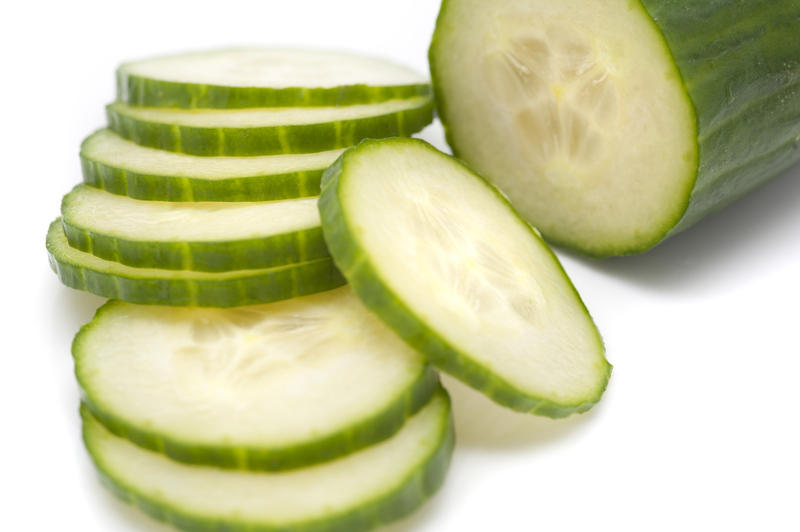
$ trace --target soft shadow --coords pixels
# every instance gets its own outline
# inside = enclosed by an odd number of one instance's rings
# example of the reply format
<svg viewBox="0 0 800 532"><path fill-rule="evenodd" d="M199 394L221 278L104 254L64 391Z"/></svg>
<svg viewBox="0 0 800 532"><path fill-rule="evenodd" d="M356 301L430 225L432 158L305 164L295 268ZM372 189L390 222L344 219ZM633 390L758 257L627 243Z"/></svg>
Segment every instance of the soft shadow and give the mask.
<svg viewBox="0 0 800 532"><path fill-rule="evenodd" d="M445 505L444 500L445 498L443 492L447 487L448 483L446 482L432 498L428 500L418 509L409 516L399 521L378 528L379 532L409 532L417 530L424 529L424 525L431 520L434 516L442 513L441 507Z"/></svg>
<svg viewBox="0 0 800 532"><path fill-rule="evenodd" d="M482 394L454 379L443 374L442 380L452 399L457 441L457 445L466 448L486 448L502 450L517 448L547 445L574 435L592 419L599 407L595 407L587 413L572 416L562 419L553 419L512 411L493 402Z"/></svg>
<svg viewBox="0 0 800 532"><path fill-rule="evenodd" d="M87 292L76 290L63 286L59 286L50 292L52 296L49 302L50 316L50 323L56 334L69 336L77 333L81 326L90 321L97 309L107 300Z"/></svg>
<svg viewBox="0 0 800 532"><path fill-rule="evenodd" d="M639 255L598 260L584 258L561 248L558 252L580 261L592 268L622 279L658 290L669 291L679 290L694 291L730 282L730 276L742 271L753 276L763 271L770 257L784 253L787 248L795 249L800 246L800 165L795 165L792 169L719 212L710 216L695 226L667 240L649 252Z"/></svg>

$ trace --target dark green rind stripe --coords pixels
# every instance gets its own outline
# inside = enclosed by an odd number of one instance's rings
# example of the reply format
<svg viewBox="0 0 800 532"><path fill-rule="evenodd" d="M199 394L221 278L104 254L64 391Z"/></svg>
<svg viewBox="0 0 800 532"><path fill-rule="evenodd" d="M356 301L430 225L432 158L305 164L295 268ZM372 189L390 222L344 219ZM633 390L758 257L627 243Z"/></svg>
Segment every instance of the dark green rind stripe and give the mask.
<svg viewBox="0 0 800 532"><path fill-rule="evenodd" d="M121 67L117 72L117 100L133 106L191 109L236 109L274 107L321 107L379 103L395 99L405 99L431 95L431 84L416 84L392 86L373 86L362 84L348 85L330 88L308 88L296 87L279 89L263 87L238 87L165 81L130 74Z"/></svg>
<svg viewBox="0 0 800 532"><path fill-rule="evenodd" d="M220 179L209 179L180 176L139 173L128 169L107 164L94 160L82 151L80 155L83 181L87 184L118 195L123 195L136 199L155 201L188 202L226 202L269 201L318 196L320 189L320 181L324 168L279 174L250 176Z"/></svg>
<svg viewBox="0 0 800 532"><path fill-rule="evenodd" d="M687 6L684 0L641 0L667 41L698 115L700 164L695 187L683 218L669 233L675 234L691 226L708 214L719 210L782 172L800 160L800 20L800 4L795 0L709 0Z"/></svg>
<svg viewBox="0 0 800 532"><path fill-rule="evenodd" d="M522 390L451 344L416 315L388 285L375 267L353 231L340 195L340 185L346 178L344 167L349 157L357 155L357 150L376 142L388 143L394 139L379 141L368 140L345 152L323 175L322 188L319 204L324 235L330 251L338 267L362 302L388 325L408 344L424 355L432 364L483 393L496 402L514 410L556 418L587 411L600 400L610 377L612 367L603 357L603 366L597 369L601 376L600 386L582 402L566 404L532 394ZM531 237L547 250L555 267L559 269L576 300L588 317L588 311L557 258L528 223L519 218L530 231ZM453 158L454 164L461 164L466 171L480 179L514 213L508 201L498 190L459 161ZM415 142L438 154L437 150L423 141L414 139L396 139L400 142ZM603 351L601 336L595 329L599 350Z"/></svg>
<svg viewBox="0 0 800 532"><path fill-rule="evenodd" d="M82 227L71 220L71 202L83 185L79 185L64 197L62 203L62 226L70 246L101 258L134 267L211 272L222 272L237 270L261 269L315 260L330 257L320 226L279 234L267 235L245 239L221 241L150 241L124 238L100 232L102 228Z"/></svg>
<svg viewBox="0 0 800 532"><path fill-rule="evenodd" d="M57 219L50 225L46 243L51 267L63 283L69 287L90 292L99 296L141 304L180 306L227 307L261 304L329 290L347 283L330 258L322 259L301 263L264 269L235 271L220 273L192 272L169 270L139 269L98 258L77 250L71 250L75 254L79 254L77 259L65 256L69 247L62 229L61 219ZM102 268L87 265L87 261L102 261Z"/></svg>
<svg viewBox="0 0 800 532"><path fill-rule="evenodd" d="M237 445L233 443L213 445L183 440L175 435L155 431L148 427L126 419L114 413L92 389L91 382L93 376L84 369L85 350L83 340L96 325L105 313L112 312L119 302L109 301L98 310L93 320L82 327L73 340L72 353L75 364L75 374L83 392L82 400L93 416L111 432L140 446L164 454L177 461L193 464L201 464L233 469L278 471L301 467L337 458L391 437L402 427L406 419L417 412L428 403L439 386L438 374L429 366L423 366L418 374L402 392L382 405L375 405L375 412L366 418L355 420L349 425L329 434L315 436L313 440L280 447Z"/></svg>
<svg viewBox="0 0 800 532"><path fill-rule="evenodd" d="M273 155L287 153L311 153L349 147L366 138L377 138L412 135L433 121L433 99L420 106L391 113L356 119L314 124L240 128L208 128L143 121L124 114L124 109L115 104L108 105L106 109L110 128L121 136L140 145L174 152L202 156L242 156Z"/></svg>
<svg viewBox="0 0 800 532"><path fill-rule="evenodd" d="M447 404L439 423L439 432L432 436L437 443L414 470L397 485L376 497L346 511L309 521L286 523L247 522L232 516L219 517L202 515L159 500L157 495L143 493L113 473L113 467L106 463L97 451L94 444L98 427L88 408L82 404L80 412L83 422L83 440L89 454L105 486L119 498L137 507L155 519L189 532L364 532L400 519L412 513L437 491L443 483L449 466L455 441L454 429L450 409L450 400L443 388L439 387L432 400L445 400Z"/></svg>

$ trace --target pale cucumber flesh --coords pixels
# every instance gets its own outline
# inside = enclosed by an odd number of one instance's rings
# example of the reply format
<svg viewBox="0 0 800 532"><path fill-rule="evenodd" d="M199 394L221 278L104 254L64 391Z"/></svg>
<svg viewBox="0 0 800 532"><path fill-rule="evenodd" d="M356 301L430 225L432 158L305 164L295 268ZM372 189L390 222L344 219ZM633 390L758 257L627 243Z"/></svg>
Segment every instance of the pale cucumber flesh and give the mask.
<svg viewBox="0 0 800 532"><path fill-rule="evenodd" d="M79 185L62 200L62 214L65 231L71 246L104 258L132 266L203 271L220 271L254 269L307 261L327 257L328 253L322 235L315 197L269 202L161 202L138 200L110 193L85 185Z"/></svg>
<svg viewBox="0 0 800 532"><path fill-rule="evenodd" d="M211 309L155 307L113 302L101 308L95 318L80 331L73 344L76 373L89 409L110 430L180 461L246 469L287 469L334 458L388 437L401 427L406 418L427 403L439 382L421 357L367 311L347 286L327 292L266 305L227 309Z"/></svg>
<svg viewBox="0 0 800 532"><path fill-rule="evenodd" d="M439 488L446 472L453 445L452 423L448 398L442 389L425 407L407 421L399 432L387 440L336 460L296 470L276 473L239 471L203 466L181 464L155 452L144 449L110 433L83 408L83 436L87 448L106 485L122 498L138 506L152 516L186 530L206 530L294 532L317 531L355 532L368 530L411 513Z"/></svg>
<svg viewBox="0 0 800 532"><path fill-rule="evenodd" d="M324 175L320 206L326 240L331 253L353 289L370 308L433 363L505 405L520 410L559 417L588 409L603 394L610 372L600 337L580 298L552 252L494 188L457 161L416 140L388 139L381 141L367 141L344 154Z"/></svg>

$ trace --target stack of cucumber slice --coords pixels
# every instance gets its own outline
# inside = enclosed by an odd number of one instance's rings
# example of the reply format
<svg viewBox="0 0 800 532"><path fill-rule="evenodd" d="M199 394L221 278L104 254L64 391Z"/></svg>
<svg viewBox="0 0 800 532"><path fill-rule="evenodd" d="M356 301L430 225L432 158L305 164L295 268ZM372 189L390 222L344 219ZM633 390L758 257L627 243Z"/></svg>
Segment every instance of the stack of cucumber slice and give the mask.
<svg viewBox="0 0 800 532"><path fill-rule="evenodd" d="M509 409L555 417L586 411L599 400L611 375L602 341L581 300L551 250L496 189L459 162L417 139L361 139L413 133L432 120L430 87L421 78L395 65L340 54L255 50L232 50L162 58L123 65L118 72L119 101L108 108L110 127L87 138L81 152L85 181L63 197L61 218L52 223L46 239L52 266L65 284L111 298L76 336L72 350L82 397L83 439L107 487L149 514L185 530L268 531L366 531L409 514L441 486L455 445L449 399L432 366L445 370Z"/></svg>
<svg viewBox="0 0 800 532"><path fill-rule="evenodd" d="M432 90L424 77L393 63L340 53L281 50L235 49L158 58L124 64L118 71L118 101L107 107L109 128L94 133L82 144L81 155L85 183L64 197L61 219L53 223L46 239L52 266L67 286L138 304L185 305L224 307L259 304L334 288L345 283L326 250L315 202L322 172L347 148L365 138L410 135L431 122L433 110Z"/></svg>

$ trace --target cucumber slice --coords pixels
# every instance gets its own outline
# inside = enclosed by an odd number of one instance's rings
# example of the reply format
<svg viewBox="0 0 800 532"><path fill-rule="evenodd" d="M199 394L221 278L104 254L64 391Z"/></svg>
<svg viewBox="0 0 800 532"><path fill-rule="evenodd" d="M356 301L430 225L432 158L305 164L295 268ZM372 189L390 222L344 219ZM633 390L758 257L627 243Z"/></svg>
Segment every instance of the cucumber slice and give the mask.
<svg viewBox="0 0 800 532"><path fill-rule="evenodd" d="M145 201L112 194L86 185L79 185L63 198L61 211L64 231L71 246L101 258L136 267L216 272L265 268L329 257L321 229L316 197L272 202L250 203L178 203Z"/></svg>
<svg viewBox="0 0 800 532"><path fill-rule="evenodd" d="M521 219L497 190L456 160L415 139L390 139L365 142L346 152L323 176L320 209L325 237L334 260L360 299L411 345L421 351L434 364L511 409L557 417L587 410L600 399L610 374L599 335L582 302L555 256L530 226Z"/></svg>
<svg viewBox="0 0 800 532"><path fill-rule="evenodd" d="M140 146L106 129L92 134L82 144L80 153L84 182L109 192L143 200L164 201L266 201L315 196L319 194L319 183L322 173L344 151L340 149L316 153L245 157L200 157L169 152Z"/></svg>
<svg viewBox="0 0 800 532"><path fill-rule="evenodd" d="M325 291L346 283L331 259L327 258L300 263L263 269L233 271L217 273L138 268L103 259L69 246L60 219L56 219L49 227L46 242L51 267L65 285L104 297L142 304L181 306L228 307L260 304Z"/></svg>
<svg viewBox="0 0 800 532"><path fill-rule="evenodd" d="M78 334L72 346L76 375L84 392L83 399L92 414L112 432L179 461L251 470L285 470L335 458L385 439L398 431L407 418L427 403L438 386L438 377L425 361L368 312L347 286L331 291L266 305L232 309L210 309L140 306L117 301L107 302Z"/></svg>
<svg viewBox="0 0 800 532"><path fill-rule="evenodd" d="M130 105L160 107L232 109L236 108L333 106L376 103L389 100L431 95L430 85L423 76L405 67L380 59L339 52L305 50L226 49L158 57L122 64L117 72L118 99Z"/></svg>
<svg viewBox="0 0 800 532"><path fill-rule="evenodd" d="M428 97L417 97L374 104L339 107L246 109L242 110L184 110L131 107L121 103L114 103L106 107L110 128L123 137L144 146L175 152L204 156L246 156L317 152L350 146L367 137L384 137L409 135L421 129L433 120L433 99Z"/></svg>
<svg viewBox="0 0 800 532"><path fill-rule="evenodd" d="M278 532L366 531L410 514L440 487L447 471L454 442L449 400L441 387L429 404L408 420L400 431L389 439L342 458L301 469L277 473L241 471L185 464L173 461L161 454L144 449L112 434L93 418L86 407L81 409L84 442L105 484L119 497L135 505L153 517L189 531L208 530Z"/></svg>
<svg viewBox="0 0 800 532"><path fill-rule="evenodd" d="M642 252L741 196L800 160L800 45L800 3L795 0L710 0L706 2L552 0L444 0L429 54L439 111L454 153L505 191L517 209L550 240L591 255L604 256Z"/></svg>

